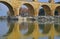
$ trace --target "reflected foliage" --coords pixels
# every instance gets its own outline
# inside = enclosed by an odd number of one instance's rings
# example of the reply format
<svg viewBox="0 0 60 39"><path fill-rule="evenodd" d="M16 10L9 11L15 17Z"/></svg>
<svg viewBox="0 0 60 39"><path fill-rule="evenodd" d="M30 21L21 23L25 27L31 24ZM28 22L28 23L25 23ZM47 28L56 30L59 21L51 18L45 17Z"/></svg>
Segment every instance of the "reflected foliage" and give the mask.
<svg viewBox="0 0 60 39"><path fill-rule="evenodd" d="M55 23L55 27L54 25L56 31L59 33L60 33L60 25L56 24Z"/></svg>
<svg viewBox="0 0 60 39"><path fill-rule="evenodd" d="M51 28L51 25L49 24L39 24L39 29L42 30L43 35L44 34L48 34ZM49 27L48 28L48 26L49 26Z"/></svg>
<svg viewBox="0 0 60 39"><path fill-rule="evenodd" d="M48 34L51 28L51 24L46 24L44 28L44 29L43 33L46 34Z"/></svg>
<svg viewBox="0 0 60 39"><path fill-rule="evenodd" d="M32 22L31 25L29 22L28 28L28 32L24 35L28 35L33 33L34 29L34 25L35 26Z"/></svg>
<svg viewBox="0 0 60 39"><path fill-rule="evenodd" d="M39 28L42 29L44 29L45 24L44 26L44 24L39 24Z"/></svg>

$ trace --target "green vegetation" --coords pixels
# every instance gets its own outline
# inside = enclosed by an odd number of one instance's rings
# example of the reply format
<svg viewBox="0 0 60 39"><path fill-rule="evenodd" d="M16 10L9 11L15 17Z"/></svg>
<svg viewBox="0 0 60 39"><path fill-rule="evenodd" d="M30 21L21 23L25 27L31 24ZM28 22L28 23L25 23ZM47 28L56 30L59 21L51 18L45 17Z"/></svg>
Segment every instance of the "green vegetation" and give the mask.
<svg viewBox="0 0 60 39"><path fill-rule="evenodd" d="M25 35L27 35L31 34L34 30L34 24L32 23L31 25L29 22L28 31Z"/></svg>

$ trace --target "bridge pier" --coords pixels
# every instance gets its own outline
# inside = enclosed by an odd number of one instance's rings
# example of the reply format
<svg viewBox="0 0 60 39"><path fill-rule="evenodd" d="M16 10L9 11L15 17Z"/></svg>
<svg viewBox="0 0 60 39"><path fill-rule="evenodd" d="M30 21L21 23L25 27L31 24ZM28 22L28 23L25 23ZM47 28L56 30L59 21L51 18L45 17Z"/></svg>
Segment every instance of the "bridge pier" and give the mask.
<svg viewBox="0 0 60 39"><path fill-rule="evenodd" d="M55 14L54 10L51 10L51 16L54 16L54 12Z"/></svg>
<svg viewBox="0 0 60 39"><path fill-rule="evenodd" d="M38 10L35 10L34 14L35 13L34 15L35 17L38 16L39 12Z"/></svg>
<svg viewBox="0 0 60 39"><path fill-rule="evenodd" d="M55 12L55 5L52 6L51 4L51 15L54 16Z"/></svg>
<svg viewBox="0 0 60 39"><path fill-rule="evenodd" d="M19 9L18 8L14 8L14 16L18 16L19 14Z"/></svg>

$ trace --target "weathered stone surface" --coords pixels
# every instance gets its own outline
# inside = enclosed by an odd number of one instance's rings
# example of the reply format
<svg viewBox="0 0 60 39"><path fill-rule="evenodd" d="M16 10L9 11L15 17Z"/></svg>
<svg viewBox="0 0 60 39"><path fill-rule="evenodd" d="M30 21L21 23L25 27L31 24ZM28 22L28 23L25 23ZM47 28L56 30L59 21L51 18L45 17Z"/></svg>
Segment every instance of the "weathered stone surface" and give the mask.
<svg viewBox="0 0 60 39"><path fill-rule="evenodd" d="M49 3L39 2L37 1L39 0L32 0L32 2L30 1L31 2L26 1L22 0L24 1L18 0L0 0L0 2L6 5L7 5L8 9L9 7L12 14L13 12L14 16L20 15L18 14L20 13L19 10L23 4L27 6L29 8L30 12L31 15L34 16L38 16L39 12L38 14L39 10L39 9L42 5L45 11L45 13L49 15L50 14L52 16L54 16L55 9L59 6L60 6L60 4L56 4L55 5L54 0L50 0ZM58 10L59 10L59 9L58 8ZM49 10L50 10L50 11L49 12Z"/></svg>

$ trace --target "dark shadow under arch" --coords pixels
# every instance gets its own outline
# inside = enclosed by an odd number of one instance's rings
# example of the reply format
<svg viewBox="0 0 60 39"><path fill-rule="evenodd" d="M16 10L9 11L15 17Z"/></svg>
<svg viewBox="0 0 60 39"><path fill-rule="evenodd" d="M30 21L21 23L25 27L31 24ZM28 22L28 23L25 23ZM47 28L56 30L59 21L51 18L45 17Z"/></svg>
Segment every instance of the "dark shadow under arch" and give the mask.
<svg viewBox="0 0 60 39"><path fill-rule="evenodd" d="M55 17L56 15L59 16L60 14L60 6L57 6L54 13Z"/></svg>
<svg viewBox="0 0 60 39"><path fill-rule="evenodd" d="M39 14L38 15L40 14L40 15L43 13L43 15L46 15L46 16L52 16L51 10L50 7L48 5L43 5L41 7L44 7L39 10ZM41 12L43 12L41 13ZM41 14L40 14L41 13Z"/></svg>

